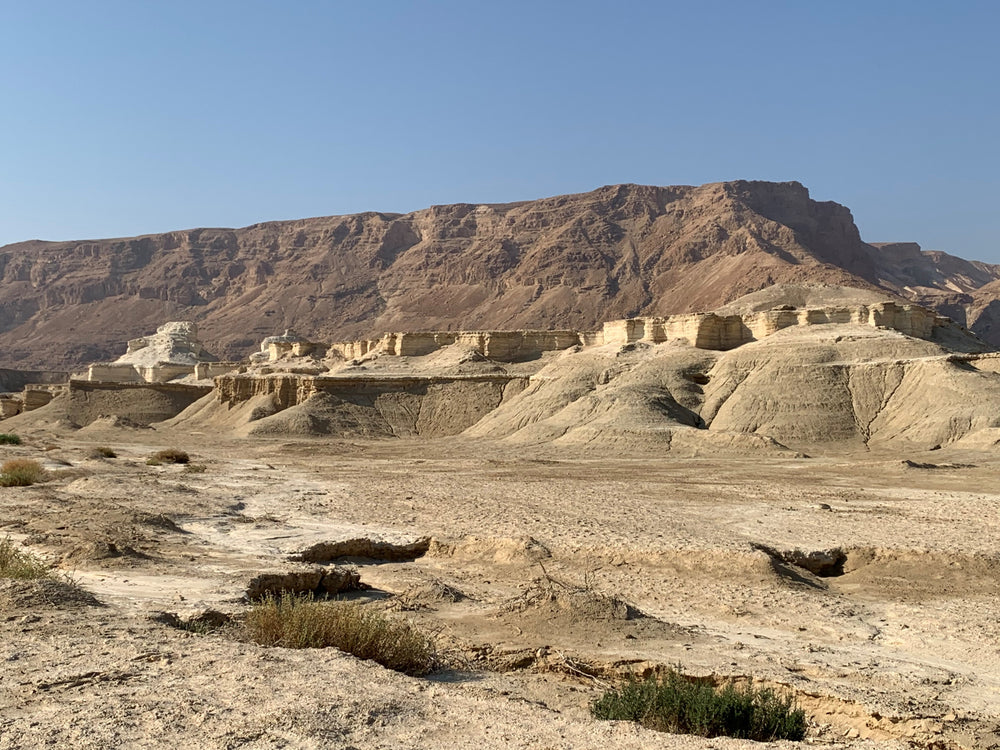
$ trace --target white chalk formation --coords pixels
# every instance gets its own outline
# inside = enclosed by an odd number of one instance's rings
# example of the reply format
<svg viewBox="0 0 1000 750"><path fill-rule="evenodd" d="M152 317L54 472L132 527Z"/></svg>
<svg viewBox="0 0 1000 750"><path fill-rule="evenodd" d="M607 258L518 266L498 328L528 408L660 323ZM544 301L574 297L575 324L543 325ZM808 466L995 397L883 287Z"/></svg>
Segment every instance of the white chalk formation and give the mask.
<svg viewBox="0 0 1000 750"><path fill-rule="evenodd" d="M187 321L167 323L159 327L153 335L129 340L126 353L113 362L91 364L87 371L73 378L91 381L133 383L163 383L184 378L203 380L231 371L238 363L223 362L206 350L198 339L197 324Z"/></svg>

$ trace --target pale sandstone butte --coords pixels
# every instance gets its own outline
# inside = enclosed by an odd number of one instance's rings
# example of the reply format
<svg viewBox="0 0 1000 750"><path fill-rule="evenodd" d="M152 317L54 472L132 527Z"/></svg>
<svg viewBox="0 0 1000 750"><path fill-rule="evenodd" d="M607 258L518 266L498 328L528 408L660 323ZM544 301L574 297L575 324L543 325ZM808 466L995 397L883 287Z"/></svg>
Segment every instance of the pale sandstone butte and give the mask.
<svg viewBox="0 0 1000 750"><path fill-rule="evenodd" d="M291 327L312 341L344 341L393 331L481 329L594 330L607 320L708 310L775 283L819 282L895 292L933 306L947 305L948 313L994 342L1000 341L993 285L1000 275L996 266L973 264L975 275L952 256L910 252L913 277L933 286L915 286L885 275L897 250L880 250L862 241L848 209L836 203L813 201L801 184L739 181L692 187L609 186L587 193L510 204L437 206L403 215L374 213L259 224L241 229L200 229L124 239L50 243L35 241L0 247L0 366L60 367L110 359L119 344L171 319L196 320L207 348L227 360L246 357L264 337Z"/></svg>

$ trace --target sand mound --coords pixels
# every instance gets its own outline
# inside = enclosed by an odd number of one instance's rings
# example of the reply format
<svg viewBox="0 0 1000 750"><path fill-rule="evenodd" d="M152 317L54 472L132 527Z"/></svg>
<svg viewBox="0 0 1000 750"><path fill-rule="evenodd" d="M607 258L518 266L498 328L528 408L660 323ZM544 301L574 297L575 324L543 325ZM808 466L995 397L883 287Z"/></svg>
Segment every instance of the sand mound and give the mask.
<svg viewBox="0 0 1000 750"><path fill-rule="evenodd" d="M123 429L128 430L147 429L151 429L150 425L134 421L126 416L118 415L104 415L102 414L89 424L82 428L82 432L94 432L109 429Z"/></svg>
<svg viewBox="0 0 1000 750"><path fill-rule="evenodd" d="M438 579L423 585L413 586L397 596L397 601L401 609L410 610L433 608L447 604L452 604L465 601L469 598L462 590L455 586Z"/></svg>
<svg viewBox="0 0 1000 750"><path fill-rule="evenodd" d="M206 393L208 388L189 387L170 385L109 384L72 381L67 392L60 394L43 407L3 420L6 427L25 429L79 427L98 422L94 429L145 426L173 418Z"/></svg>
<svg viewBox="0 0 1000 750"><path fill-rule="evenodd" d="M71 406L68 395L61 394L45 405L36 409L18 414L3 420L4 430L8 432L29 432L37 430L78 430L81 425L72 419L70 414Z"/></svg>
<svg viewBox="0 0 1000 750"><path fill-rule="evenodd" d="M390 562L411 561L426 554L431 544L430 537L423 537L412 542L399 544L386 541L367 538L357 538L335 542L323 542L315 544L302 552L292 557L293 560L305 562L323 563L345 558L360 558Z"/></svg>
<svg viewBox="0 0 1000 750"><path fill-rule="evenodd" d="M831 445L851 446L905 444L924 449L954 441L974 430L998 426L1000 419L996 408L983 409L984 403L1000 405L1000 378L976 370L973 360L951 358L940 346L891 331L863 327L827 325L787 330L722 355L710 372L702 415L712 431L763 434L789 446Z"/></svg>
<svg viewBox="0 0 1000 750"><path fill-rule="evenodd" d="M455 558L466 560L479 560L499 564L534 564L551 556L550 550L542 543L530 536L515 538L482 538L469 536L455 542L432 540L427 554L432 557Z"/></svg>
<svg viewBox="0 0 1000 750"><path fill-rule="evenodd" d="M149 559L149 556L139 551L127 544L121 544L106 539L90 540L76 545L60 557L60 564L64 567L71 568L81 564L102 561L119 560L124 561Z"/></svg>
<svg viewBox="0 0 1000 750"><path fill-rule="evenodd" d="M651 346L639 343L622 347L606 346L580 351L569 351L553 360L532 377L529 386L467 431L467 435L481 437L505 437L516 442L587 442L599 434L642 433L649 439L670 441L669 429L678 426L701 426L701 420L697 412L701 398L700 374L710 368L719 353L677 345Z"/></svg>
<svg viewBox="0 0 1000 750"><path fill-rule="evenodd" d="M326 393L316 393L302 403L252 422L245 431L247 435L270 436L309 435L347 435L371 438L390 437L394 435L392 426L373 401L362 403L347 401Z"/></svg>
<svg viewBox="0 0 1000 750"><path fill-rule="evenodd" d="M564 354L534 375L526 388L465 432L469 436L507 439L511 442L615 446L631 450L647 448L697 455L704 453L773 451L822 445L844 448L903 443L922 449L953 442L968 434L1000 426L1000 382L992 355L982 355L983 369L977 368L977 356L952 355L938 344L867 326L830 324L786 329L764 339L727 352L704 351L673 342L655 346L639 343L617 348L608 346Z"/></svg>
<svg viewBox="0 0 1000 750"><path fill-rule="evenodd" d="M88 591L68 581L56 579L22 580L0 579L0 602L4 603L4 608L33 610L38 608L57 607L100 606L100 602Z"/></svg>
<svg viewBox="0 0 1000 750"><path fill-rule="evenodd" d="M260 394L234 406L223 404L215 393L209 393L191 404L176 416L159 424L158 428L176 428L188 431L221 430L244 435L250 423L277 413L280 409L273 394Z"/></svg>
<svg viewBox="0 0 1000 750"><path fill-rule="evenodd" d="M773 285L759 291L745 295L717 309L718 314L746 314L770 310L787 306L798 308L844 307L858 305L868 305L888 301L904 302L904 300L886 291L816 283L810 284L795 284L789 283Z"/></svg>
<svg viewBox="0 0 1000 750"><path fill-rule="evenodd" d="M637 608L618 596L610 596L582 587L573 586L550 578L536 579L535 584L527 589L521 596L503 605L501 613L523 613L540 610L543 617L563 614L575 619L623 621L638 619L644 616Z"/></svg>
<svg viewBox="0 0 1000 750"><path fill-rule="evenodd" d="M237 434L260 436L291 436L332 435L340 437L385 438L422 436L433 437L457 434L480 419L504 400L507 384L505 380L466 381L462 380L437 382L431 379L416 378L403 383L375 379L368 383L355 381L342 385L330 384L331 390L316 392L303 402L272 414L251 420L264 408L260 402L248 413L245 406L240 407L244 426L237 428Z"/></svg>
<svg viewBox="0 0 1000 750"><path fill-rule="evenodd" d="M248 582L245 595L248 600L254 601L270 596L279 596L283 594L308 594L318 596L331 596L342 592L367 588L361 581L358 572L351 569L336 566L327 568L304 568L274 572L259 573Z"/></svg>

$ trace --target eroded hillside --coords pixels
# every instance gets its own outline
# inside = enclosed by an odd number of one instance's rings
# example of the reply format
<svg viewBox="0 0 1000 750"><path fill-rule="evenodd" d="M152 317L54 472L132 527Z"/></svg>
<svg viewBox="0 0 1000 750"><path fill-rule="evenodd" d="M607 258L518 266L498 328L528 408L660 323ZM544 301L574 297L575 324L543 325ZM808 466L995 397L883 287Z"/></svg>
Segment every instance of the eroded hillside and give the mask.
<svg viewBox="0 0 1000 750"><path fill-rule="evenodd" d="M863 243L847 207L813 200L801 184L738 181L693 187L610 186L586 193L511 204L437 206L403 215L374 213L259 224L241 229L199 229L133 238L51 243L35 241L0 247L0 366L58 368L110 358L119 342L140 335L166 320L195 320L208 347L225 359L241 359L265 336L292 327L315 340L342 340L390 330L463 329L590 329L610 319L713 309L742 295L781 282L817 282L888 291L919 299L996 342L996 267L894 246L881 249ZM906 274L888 272L901 252L909 259Z"/></svg>

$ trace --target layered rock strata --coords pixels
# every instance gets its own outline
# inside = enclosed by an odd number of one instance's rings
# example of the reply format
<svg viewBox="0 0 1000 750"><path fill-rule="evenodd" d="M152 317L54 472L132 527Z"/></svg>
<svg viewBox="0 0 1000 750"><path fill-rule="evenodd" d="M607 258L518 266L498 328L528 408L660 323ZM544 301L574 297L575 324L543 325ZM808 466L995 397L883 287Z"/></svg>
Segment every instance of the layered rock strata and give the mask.
<svg viewBox="0 0 1000 750"><path fill-rule="evenodd" d="M917 305L882 302L878 303L833 307L798 309L786 305L771 310L742 314L707 312L658 317L637 317L605 322L600 331L482 331L389 333L380 338L330 344L329 349L346 359L358 359L373 353L394 356L424 356L444 347L454 345L465 347L495 361L512 362L534 359L547 352L564 350L576 346L622 345L638 341L657 343L673 340L683 341L696 348L725 351L764 338L788 327L830 324L856 324L895 330L908 336L928 340L949 339L949 345L965 341L965 347L983 351L989 347L948 318Z"/></svg>
<svg viewBox="0 0 1000 750"><path fill-rule="evenodd" d="M895 295L942 310L981 335L998 336L1000 267L965 262L947 255L863 243L847 207L813 200L801 184L736 181L695 187L609 186L591 192L509 204L436 206L407 214L371 213L259 224L241 229L197 229L133 238L51 243L35 241L0 247L0 365L35 368L72 366L111 359L117 344L170 318L196 320L209 349L227 359L243 359L266 335L291 327L311 341L348 341L387 331L474 329L593 330L607 320L682 314L714 309L743 295L777 283L833 283Z"/></svg>
<svg viewBox="0 0 1000 750"><path fill-rule="evenodd" d="M876 304L829 308L797 309L787 306L757 313L724 315L712 312L664 317L633 318L605 323L601 338L603 343L627 344L637 340L658 343L671 340L682 340L697 348L717 350L728 350L762 339L788 327L830 324L856 324L895 330L905 335L926 340L933 340L948 333L960 335L965 332L950 319L919 306L886 302ZM970 345L976 346L976 338L968 335Z"/></svg>

